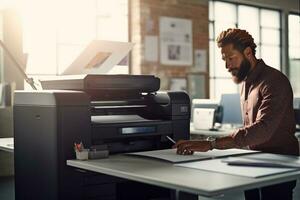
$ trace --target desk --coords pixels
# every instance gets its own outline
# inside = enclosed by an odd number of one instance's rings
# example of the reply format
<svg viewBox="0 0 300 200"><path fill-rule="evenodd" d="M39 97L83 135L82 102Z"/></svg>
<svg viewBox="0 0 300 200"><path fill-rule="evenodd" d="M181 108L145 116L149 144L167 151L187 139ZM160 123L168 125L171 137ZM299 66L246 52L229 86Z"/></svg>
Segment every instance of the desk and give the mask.
<svg viewBox="0 0 300 200"><path fill-rule="evenodd" d="M14 138L12 137L8 138L0 138L0 150L6 151L9 152L14 152Z"/></svg>
<svg viewBox="0 0 300 200"><path fill-rule="evenodd" d="M214 197L233 192L241 192L247 189L251 189L288 181L296 179L300 177L300 171L296 171L292 172L274 175L261 178L252 178L219 173L173 166L173 164L152 159L140 158L123 155L113 155L106 159L82 161L74 160L67 160L67 165L78 168L91 171L126 179L157 186L188 193L197 197L198 195L206 197Z"/></svg>

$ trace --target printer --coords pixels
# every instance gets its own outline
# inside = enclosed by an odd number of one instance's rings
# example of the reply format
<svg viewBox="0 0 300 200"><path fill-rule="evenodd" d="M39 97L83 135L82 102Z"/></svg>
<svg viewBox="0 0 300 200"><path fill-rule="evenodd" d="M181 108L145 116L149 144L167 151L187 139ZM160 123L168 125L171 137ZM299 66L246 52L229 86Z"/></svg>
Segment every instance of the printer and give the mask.
<svg viewBox="0 0 300 200"><path fill-rule="evenodd" d="M146 185L137 190L134 182L110 176L77 169L66 165L66 160L75 158L74 143L82 142L87 148L106 149L111 154L171 148L172 144L165 138L170 135L174 140L189 139L190 117L190 99L186 93L173 91L165 92L159 92L160 82L159 78L149 75L81 75L77 76L66 76L54 79L40 81L44 90L38 91L16 91L14 98L14 118L15 196L16 200L25 199L33 200L38 199L48 200L60 199L141 199L147 192L155 198L165 197L169 192L162 188Z"/></svg>

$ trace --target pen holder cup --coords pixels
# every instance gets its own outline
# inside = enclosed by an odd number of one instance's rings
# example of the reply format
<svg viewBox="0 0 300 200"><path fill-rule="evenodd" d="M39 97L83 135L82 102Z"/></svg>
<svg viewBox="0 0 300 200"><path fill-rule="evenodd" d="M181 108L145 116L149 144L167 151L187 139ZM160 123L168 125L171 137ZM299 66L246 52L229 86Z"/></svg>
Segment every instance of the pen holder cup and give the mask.
<svg viewBox="0 0 300 200"><path fill-rule="evenodd" d="M89 150L88 149L84 149L81 151L76 151L76 159L79 160L88 160Z"/></svg>

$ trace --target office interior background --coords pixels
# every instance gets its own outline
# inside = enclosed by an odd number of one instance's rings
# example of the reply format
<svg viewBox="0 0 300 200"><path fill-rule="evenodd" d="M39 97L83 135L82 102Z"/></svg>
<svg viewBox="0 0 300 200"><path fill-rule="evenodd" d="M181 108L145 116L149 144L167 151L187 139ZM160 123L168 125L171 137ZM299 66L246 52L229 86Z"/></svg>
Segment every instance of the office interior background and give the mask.
<svg viewBox="0 0 300 200"><path fill-rule="evenodd" d="M36 80L51 76L58 76L68 67L91 40L108 40L134 43L133 50L120 64L112 67L108 73L113 74L148 74L158 76L161 81L161 90L183 90L187 92L191 99L220 99L222 94L231 93L239 93L239 85L234 84L229 73L225 70L225 64L222 60L220 50L216 44L216 38L222 30L236 27L245 29L252 35L257 46L256 58L261 58L269 65L283 72L290 79L295 97L300 97L300 15L299 0L163 0L22 0L0 0L0 38L19 61L24 64L24 70L28 76ZM7 86L13 90L32 89L24 80L23 76L12 61L1 48L0 53L1 106L0 111L0 137L13 137L13 128L12 104L4 104L2 89ZM0 177L13 177L13 156L5 152L0 152ZM165 58L166 54L164 47L168 41L180 47L174 58L169 57ZM172 21L182 27L173 27L175 31L170 34L170 28L163 27ZM182 34L190 34L186 41L175 41L182 39ZM10 187L11 182L7 181L7 185L2 187Z"/></svg>

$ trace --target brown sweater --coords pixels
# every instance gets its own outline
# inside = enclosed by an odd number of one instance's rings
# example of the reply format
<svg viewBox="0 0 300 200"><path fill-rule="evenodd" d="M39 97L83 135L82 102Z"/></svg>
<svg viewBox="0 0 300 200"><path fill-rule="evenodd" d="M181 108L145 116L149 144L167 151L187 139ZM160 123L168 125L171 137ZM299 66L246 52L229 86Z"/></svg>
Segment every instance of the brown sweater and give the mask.
<svg viewBox="0 0 300 200"><path fill-rule="evenodd" d="M293 107L293 92L289 81L286 76L279 71L266 65L262 60L258 60L257 66L252 70L246 79L242 84L241 95L241 105L244 124L244 127L238 130L234 133L232 135L236 144L241 147L249 146L250 149L264 152L291 155L299 155L299 147L297 139L295 136L295 119Z"/></svg>

